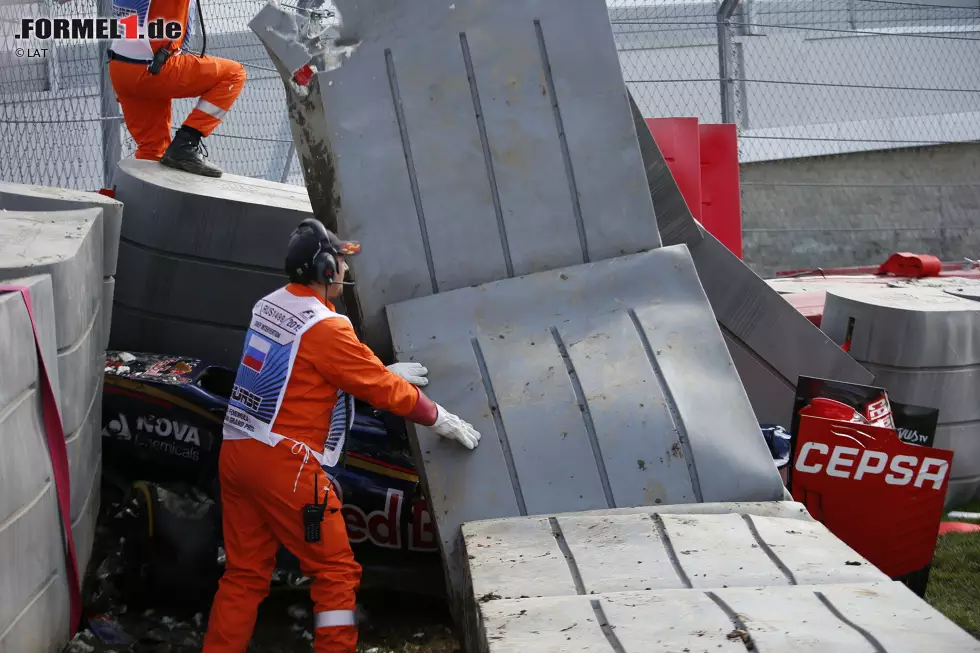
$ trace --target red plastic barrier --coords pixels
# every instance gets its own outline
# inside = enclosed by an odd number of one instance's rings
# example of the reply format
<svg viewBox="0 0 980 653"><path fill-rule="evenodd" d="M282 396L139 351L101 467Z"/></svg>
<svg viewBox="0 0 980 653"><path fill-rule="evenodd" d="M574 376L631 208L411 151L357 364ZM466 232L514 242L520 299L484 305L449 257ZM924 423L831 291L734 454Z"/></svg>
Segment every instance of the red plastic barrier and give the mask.
<svg viewBox="0 0 980 653"><path fill-rule="evenodd" d="M731 124L699 124L697 118L674 117L670 118L647 118L646 122L694 218L706 229L741 259L742 249L740 190L736 127Z"/></svg>
<svg viewBox="0 0 980 653"><path fill-rule="evenodd" d="M937 257L930 255L921 255L905 252L892 254L879 268L878 274L888 274L903 277L919 278L939 276L942 270L942 264Z"/></svg>
<svg viewBox="0 0 980 653"><path fill-rule="evenodd" d="M735 124L701 124L699 128L701 177L702 225L741 260L742 258L742 229L737 134Z"/></svg>
<svg viewBox="0 0 980 653"><path fill-rule="evenodd" d="M950 533L980 533L980 524L976 524L963 522L941 522L939 530L939 535L944 535Z"/></svg>
<svg viewBox="0 0 980 653"><path fill-rule="evenodd" d="M702 223L702 185L699 141L700 137L698 119L686 117L678 118L647 118L646 122L694 218Z"/></svg>

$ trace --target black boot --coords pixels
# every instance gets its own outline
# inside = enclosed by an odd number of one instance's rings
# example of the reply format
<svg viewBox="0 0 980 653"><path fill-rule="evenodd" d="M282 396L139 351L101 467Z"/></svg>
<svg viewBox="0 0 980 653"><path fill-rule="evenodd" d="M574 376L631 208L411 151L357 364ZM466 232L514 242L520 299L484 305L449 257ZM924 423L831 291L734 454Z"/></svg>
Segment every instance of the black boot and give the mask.
<svg viewBox="0 0 980 653"><path fill-rule="evenodd" d="M191 128L182 126L177 132L172 142L159 162L169 167L185 171L194 174L211 177L221 177L222 173L221 169L206 160L207 151L203 144L200 132Z"/></svg>

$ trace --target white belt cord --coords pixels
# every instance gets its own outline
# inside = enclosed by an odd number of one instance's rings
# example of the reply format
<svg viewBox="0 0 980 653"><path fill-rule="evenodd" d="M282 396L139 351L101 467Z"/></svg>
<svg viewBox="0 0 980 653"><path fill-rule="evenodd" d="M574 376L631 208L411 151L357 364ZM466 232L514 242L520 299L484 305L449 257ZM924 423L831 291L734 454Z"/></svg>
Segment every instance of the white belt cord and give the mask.
<svg viewBox="0 0 980 653"><path fill-rule="evenodd" d="M291 454L298 455L300 450L303 450L303 458L293 486L293 492L296 492L301 473L303 468L308 462L311 455L311 451L308 446L300 442L295 441L291 448Z"/></svg>

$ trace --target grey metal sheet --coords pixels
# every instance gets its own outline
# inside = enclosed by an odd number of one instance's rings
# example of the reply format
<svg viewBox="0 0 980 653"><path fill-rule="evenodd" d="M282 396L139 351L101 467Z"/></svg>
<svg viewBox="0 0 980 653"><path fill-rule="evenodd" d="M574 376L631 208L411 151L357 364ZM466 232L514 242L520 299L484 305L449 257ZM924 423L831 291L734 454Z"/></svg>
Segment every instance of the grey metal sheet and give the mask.
<svg viewBox="0 0 980 653"><path fill-rule="evenodd" d="M237 366L251 308L261 296L288 282L283 269L285 250L290 233L304 219L312 217L309 201L304 188L231 175L210 179L172 170L150 161L123 160L116 175L117 195L127 206L114 293L114 312L110 341L111 348L195 356L219 364Z"/></svg>
<svg viewBox="0 0 980 653"><path fill-rule="evenodd" d="M734 339L731 334L723 331L724 340L756 416L760 424L780 424L788 428L792 422L792 415L795 396L795 385L768 366L742 343Z"/></svg>
<svg viewBox="0 0 980 653"><path fill-rule="evenodd" d="M668 166L664 157L631 93L628 93L632 116L648 184L648 188L654 205L659 232L665 244L686 244L691 249L704 239L700 226L694 218Z"/></svg>
<svg viewBox="0 0 980 653"><path fill-rule="evenodd" d="M88 208L98 208L102 210L103 220L103 276L115 275L119 241L123 220L123 205L120 201L98 193L51 187L19 184L0 181L0 209L19 211L58 211Z"/></svg>
<svg viewBox="0 0 980 653"><path fill-rule="evenodd" d="M97 311L101 297L102 269L102 223L101 210L89 208L75 211L47 212L5 212L0 223L0 281L13 278L41 274L51 274L56 320L56 339L59 350L72 346L82 338Z"/></svg>
<svg viewBox="0 0 980 653"><path fill-rule="evenodd" d="M32 385L36 383L40 373L36 351L35 340L28 312L20 293L2 293L0 297L0 332L6 335L0 338L0 358L4 363L4 372L0 377L0 413L7 409L10 403L18 398ZM40 275L24 278L0 279L0 285L22 286L28 288L42 353L56 397L60 407L60 383L58 375L54 299L54 293L50 275Z"/></svg>
<svg viewBox="0 0 980 653"><path fill-rule="evenodd" d="M798 376L803 375L869 384L873 377L751 270L693 218L656 143L630 95L633 116L659 229L664 245L688 244L705 292L728 344L740 376L748 391L759 421L788 424Z"/></svg>
<svg viewBox="0 0 980 653"><path fill-rule="evenodd" d="M684 246L678 246L463 289L388 306L388 314L399 360L421 360L430 370L429 396L471 422L485 437L472 453L423 429L410 430L453 586L458 586L461 570L454 556L460 523L477 519L597 508L695 502L777 500L783 496L781 483Z"/></svg>
<svg viewBox="0 0 980 653"><path fill-rule="evenodd" d="M97 310L93 315L85 331L75 343L59 351L57 364L62 396L61 413L63 428L66 435L78 430L91 410L93 399L101 387L105 364L105 349L102 342L103 319L101 312ZM101 283L98 288L97 298L101 307Z"/></svg>
<svg viewBox="0 0 980 653"><path fill-rule="evenodd" d="M311 196L318 198L317 217L365 246L352 263L366 342L385 358L391 347L383 309L386 304L532 272L638 252L660 245L605 3L600 0L582 0L571 13L563 0L498 3L426 0L417 4L339 2L345 35L361 42L339 68L317 74L309 98L300 100L289 92L297 148Z"/></svg>
<svg viewBox="0 0 980 653"><path fill-rule="evenodd" d="M854 319L850 355L868 363L899 368L952 367L980 364L980 303L944 292L943 281L934 281L871 287L839 287L828 290L821 327L835 342L843 343L850 318Z"/></svg>

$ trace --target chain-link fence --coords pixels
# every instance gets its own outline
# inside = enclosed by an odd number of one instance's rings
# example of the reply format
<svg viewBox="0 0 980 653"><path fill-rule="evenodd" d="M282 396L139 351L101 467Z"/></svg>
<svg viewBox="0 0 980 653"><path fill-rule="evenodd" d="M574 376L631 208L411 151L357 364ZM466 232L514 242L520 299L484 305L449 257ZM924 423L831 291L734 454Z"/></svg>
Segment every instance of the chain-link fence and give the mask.
<svg viewBox="0 0 980 653"><path fill-rule="evenodd" d="M977 185L980 149L971 143L980 139L980 2L974 0L670 0L610 0L610 10L625 77L646 116L694 116L705 122L732 122L737 125L741 171L743 234L746 260L764 274L787 268L808 268L880 263L891 251L912 250L955 259L980 255L980 189Z"/></svg>
<svg viewBox="0 0 980 653"><path fill-rule="evenodd" d="M972 142L980 137L980 0L609 0L610 17L626 80L646 117L695 116L703 122L734 122L738 127L746 256L760 271L812 262L825 265L863 263L905 246L954 258L980 251L980 236L974 237L980 196L975 185L980 165ZM104 43L45 44L11 39L22 17L109 15L94 5L101 0L38 1L0 0L0 144L0 179L78 188L98 188L118 157L130 155L135 148L124 127L104 75ZM228 172L297 184L302 180L292 146L282 86L262 46L246 25L264 0L202 0L208 53L241 61L249 73L245 88L226 120L209 140L211 158ZM174 127L189 113L193 99L174 102Z"/></svg>
<svg viewBox="0 0 980 653"><path fill-rule="evenodd" d="M60 4L51 0L22 3L0 0L0 167L0 180L92 190L103 186L116 160L134 153L135 145L123 124L105 72L105 42L50 41L16 39L23 17L86 17L112 15L107 2L101 11L94 0L71 0ZM210 158L230 173L298 184L303 182L294 156L282 84L264 49L246 24L264 4L264 0L202 0L207 54L230 58L245 64L248 76L243 92L219 129L208 140ZM195 99L181 99L173 102L173 129L177 128L193 106ZM195 50L205 44L200 31L191 39Z"/></svg>

